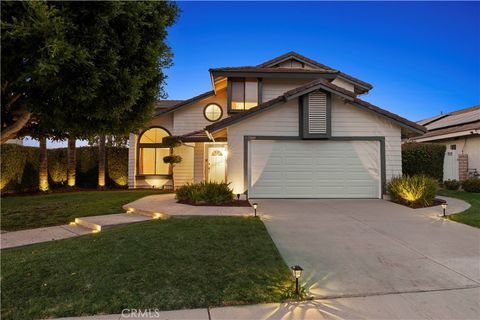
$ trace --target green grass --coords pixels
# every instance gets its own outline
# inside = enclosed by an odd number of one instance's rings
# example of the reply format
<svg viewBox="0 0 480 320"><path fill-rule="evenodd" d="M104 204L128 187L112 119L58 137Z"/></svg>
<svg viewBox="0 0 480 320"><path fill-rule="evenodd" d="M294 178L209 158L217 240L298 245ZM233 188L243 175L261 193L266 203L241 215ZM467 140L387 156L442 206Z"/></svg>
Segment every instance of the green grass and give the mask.
<svg viewBox="0 0 480 320"><path fill-rule="evenodd" d="M223 217L194 218L174 218L167 220L156 220L79 237L14 249L2 250L1 319L23 319L100 314L118 314L125 308L156 308L164 310L282 301L291 285L290 272L280 255L261 221L256 218Z"/></svg>
<svg viewBox="0 0 480 320"><path fill-rule="evenodd" d="M124 212L121 206L139 198L149 195L160 193L158 191L148 190L126 190L124 191L94 191L59 193L55 193L44 195L3 197L1 203L1 229L11 231L34 228L65 224L73 221L75 217L100 215Z"/></svg>
<svg viewBox="0 0 480 320"><path fill-rule="evenodd" d="M448 219L458 222L470 225L475 227L480 228L480 193L473 193L461 191L441 190L438 194L449 197L458 198L470 203L471 207L465 211L456 214L448 215Z"/></svg>

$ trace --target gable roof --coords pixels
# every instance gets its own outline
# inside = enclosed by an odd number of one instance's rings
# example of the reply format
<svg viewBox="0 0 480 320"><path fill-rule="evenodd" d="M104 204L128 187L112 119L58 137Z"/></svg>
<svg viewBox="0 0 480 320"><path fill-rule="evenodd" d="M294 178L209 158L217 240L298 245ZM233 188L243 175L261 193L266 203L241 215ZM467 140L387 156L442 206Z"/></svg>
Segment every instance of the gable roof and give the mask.
<svg viewBox="0 0 480 320"><path fill-rule="evenodd" d="M316 61L294 52L289 52L280 56L265 62L256 66L230 67L213 68L209 69L212 79L212 84L216 75L221 77L234 75L237 76L248 76L252 74L258 74L263 73L263 77L269 74L282 73L287 73L293 75L298 75L308 77L324 75L323 76L331 74L332 76L330 79L340 78L354 84L356 93L366 93L374 87L369 83L365 82L345 73L322 64ZM297 68L274 67L274 66L284 61L290 60L291 58L314 67L315 69Z"/></svg>
<svg viewBox="0 0 480 320"><path fill-rule="evenodd" d="M318 89L322 89L333 93L346 99L348 103L368 111L372 112L411 130L420 133L426 132L426 128L422 126L390 112L355 97L355 94L347 90L335 85L324 79L317 79L306 84L286 92L284 94L245 111L223 119L206 127L205 130L212 132L222 129L257 114L290 100Z"/></svg>
<svg viewBox="0 0 480 320"><path fill-rule="evenodd" d="M181 102L172 105L168 108L159 109L158 113L156 110L155 116L158 116L166 114L175 111L177 111L195 102L200 101L216 94L215 93L212 89L212 91L208 91L196 96L186 100L177 100Z"/></svg>
<svg viewBox="0 0 480 320"><path fill-rule="evenodd" d="M367 91L373 88L371 84L337 70L323 64L293 51L287 53L265 62L256 67L270 67L281 62L292 58L301 61L305 62L313 66L330 71L334 71L340 76L346 79L360 84L368 89Z"/></svg>
<svg viewBox="0 0 480 320"><path fill-rule="evenodd" d="M277 57L264 62L256 66L259 67L271 67L282 62L290 59L293 58L297 60L311 65L319 68L327 70L336 71L336 70L330 67L320 63L317 61L311 59L296 52L292 51L289 52L284 54Z"/></svg>
<svg viewBox="0 0 480 320"><path fill-rule="evenodd" d="M334 74L338 74L340 71L332 70L326 70L310 69L298 68L264 67L246 66L241 67L230 67L212 68L208 70L211 72L252 72L259 73L263 72L268 73L301 73Z"/></svg>

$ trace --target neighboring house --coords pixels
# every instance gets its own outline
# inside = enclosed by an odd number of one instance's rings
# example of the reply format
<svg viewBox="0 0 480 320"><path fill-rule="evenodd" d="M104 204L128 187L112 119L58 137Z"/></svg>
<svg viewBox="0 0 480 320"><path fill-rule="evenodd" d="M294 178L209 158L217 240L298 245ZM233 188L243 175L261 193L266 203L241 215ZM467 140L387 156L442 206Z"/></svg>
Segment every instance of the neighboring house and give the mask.
<svg viewBox="0 0 480 320"><path fill-rule="evenodd" d="M444 180L452 179L459 180L464 180L470 177L477 177L480 172L480 105L440 115L419 121L418 124L425 126L428 132L411 140L424 143L437 143L446 145L447 149L445 154L444 167Z"/></svg>
<svg viewBox="0 0 480 320"><path fill-rule="evenodd" d="M170 152L162 144L162 138L168 135L178 136L184 144L175 149L175 153L183 157L183 162L174 167L174 179L176 187L188 183L206 181L229 182L234 194L246 194L252 198L382 198L386 183L392 176L402 175L401 148L401 133L412 135L422 134L426 131L424 127L357 98L372 89L372 85L296 53L290 52L256 66L219 68L209 69L213 90L184 101L160 101L155 115L150 124L151 128L142 133L130 135L129 172L129 184L130 188L147 187L171 187L171 177L169 168L161 159Z"/></svg>

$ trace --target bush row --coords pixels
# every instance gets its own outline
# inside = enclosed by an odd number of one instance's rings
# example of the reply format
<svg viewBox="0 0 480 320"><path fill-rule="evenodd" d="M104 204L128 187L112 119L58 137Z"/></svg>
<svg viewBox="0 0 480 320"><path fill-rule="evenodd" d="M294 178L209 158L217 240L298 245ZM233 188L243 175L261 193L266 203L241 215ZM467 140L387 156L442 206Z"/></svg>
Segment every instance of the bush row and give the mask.
<svg viewBox="0 0 480 320"><path fill-rule="evenodd" d="M409 176L418 175L425 175L436 179L439 181L443 181L443 172L444 158L446 149L446 145L434 144L406 143L402 144L402 169L404 174Z"/></svg>
<svg viewBox="0 0 480 320"><path fill-rule="evenodd" d="M22 146L10 144L5 144L1 146L1 154L0 165L1 169L0 188L1 192L10 191L27 191L36 190L38 186L38 176L39 148ZM98 179L98 147L80 147L76 149L76 186L83 188L96 188ZM106 162L107 172L107 185L111 187L123 187L127 185L128 179L128 148L110 147L107 150ZM57 149L48 149L47 155L48 159L49 183L51 188L57 188L66 186L67 180L67 148L59 148Z"/></svg>

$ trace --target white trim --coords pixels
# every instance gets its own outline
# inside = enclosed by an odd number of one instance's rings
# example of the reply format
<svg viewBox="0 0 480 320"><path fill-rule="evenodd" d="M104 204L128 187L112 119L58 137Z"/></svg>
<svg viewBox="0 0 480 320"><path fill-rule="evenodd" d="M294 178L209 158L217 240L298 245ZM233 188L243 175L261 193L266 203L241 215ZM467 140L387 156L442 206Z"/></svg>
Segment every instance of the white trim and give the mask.
<svg viewBox="0 0 480 320"><path fill-rule="evenodd" d="M424 142L429 141L440 140L457 137L464 136L477 135L480 133L477 129L475 130L469 130L458 132L447 134L430 137L413 139L415 140L413 141L420 142ZM471 133L474 132L473 134Z"/></svg>

